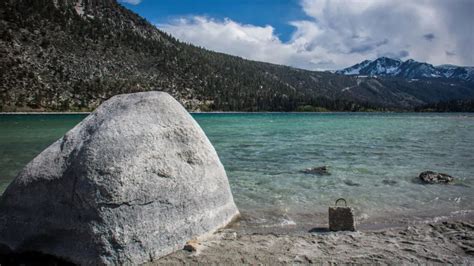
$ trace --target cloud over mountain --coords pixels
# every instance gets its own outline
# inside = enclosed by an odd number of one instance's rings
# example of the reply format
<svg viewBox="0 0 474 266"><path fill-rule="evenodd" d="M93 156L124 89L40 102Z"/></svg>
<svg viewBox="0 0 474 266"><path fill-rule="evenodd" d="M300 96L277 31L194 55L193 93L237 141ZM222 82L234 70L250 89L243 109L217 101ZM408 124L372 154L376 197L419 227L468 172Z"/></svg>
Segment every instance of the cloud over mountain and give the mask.
<svg viewBox="0 0 474 266"><path fill-rule="evenodd" d="M386 0L368 1L359 1L343 0L339 1L319 0L301 0L300 5L307 18L287 22L295 28L290 39L285 42L280 39L274 27L270 25L260 26L241 23L228 18L221 20L203 16L191 16L173 20L157 26L184 41L218 51L240 56L245 58L295 66L310 69L333 69L342 68L367 59L374 59L381 56L389 56L404 59L411 58L436 64L448 63L462 65L474 65L474 56L471 51L474 41L473 26L474 20L471 14L474 9L474 1L466 0L447 1L441 0L395 1Z"/></svg>

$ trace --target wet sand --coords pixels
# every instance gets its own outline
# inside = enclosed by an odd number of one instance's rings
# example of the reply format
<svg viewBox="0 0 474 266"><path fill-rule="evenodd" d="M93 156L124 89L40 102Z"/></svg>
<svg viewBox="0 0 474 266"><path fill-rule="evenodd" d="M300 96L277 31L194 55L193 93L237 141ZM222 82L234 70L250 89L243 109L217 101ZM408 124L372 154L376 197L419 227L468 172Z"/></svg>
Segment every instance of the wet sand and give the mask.
<svg viewBox="0 0 474 266"><path fill-rule="evenodd" d="M148 265L167 264L272 264L347 263L384 263L437 264L474 264L474 220L468 217L464 220L419 223L380 230L365 230L354 232L329 232L323 227L316 227L305 233L251 233L232 228L223 229L203 240L199 240L193 245L197 248L194 252L183 250L178 251Z"/></svg>

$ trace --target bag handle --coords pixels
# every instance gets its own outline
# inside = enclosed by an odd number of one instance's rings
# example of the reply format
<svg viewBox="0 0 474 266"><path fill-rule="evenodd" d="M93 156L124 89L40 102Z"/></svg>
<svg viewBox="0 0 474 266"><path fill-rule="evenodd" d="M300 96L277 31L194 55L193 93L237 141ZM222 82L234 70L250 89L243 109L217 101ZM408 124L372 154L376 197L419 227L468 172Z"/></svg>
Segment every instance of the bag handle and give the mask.
<svg viewBox="0 0 474 266"><path fill-rule="evenodd" d="M336 200L335 205L336 207L339 201L343 201L346 208L347 206L347 202L344 198L340 198Z"/></svg>

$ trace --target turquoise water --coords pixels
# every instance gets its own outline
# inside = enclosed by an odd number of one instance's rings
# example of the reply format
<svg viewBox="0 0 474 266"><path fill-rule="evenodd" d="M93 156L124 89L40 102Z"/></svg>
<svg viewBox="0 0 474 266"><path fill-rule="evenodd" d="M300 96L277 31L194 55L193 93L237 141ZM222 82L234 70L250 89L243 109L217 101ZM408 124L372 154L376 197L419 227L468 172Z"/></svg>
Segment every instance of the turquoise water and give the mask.
<svg viewBox="0 0 474 266"><path fill-rule="evenodd" d="M328 206L337 198L344 196L354 208L359 222L445 215L474 210L474 114L388 114L356 113L303 114L281 113L264 113L260 114L193 114L195 118L202 127L215 147L227 171L235 200L248 225L265 227L320 223L324 223ZM4 188L27 162L80 121L85 115L1 115L0 120L0 191ZM456 185L423 185L415 181L418 174L426 170L440 171L456 176ZM300 173L304 168L328 165L332 175L319 176Z"/></svg>

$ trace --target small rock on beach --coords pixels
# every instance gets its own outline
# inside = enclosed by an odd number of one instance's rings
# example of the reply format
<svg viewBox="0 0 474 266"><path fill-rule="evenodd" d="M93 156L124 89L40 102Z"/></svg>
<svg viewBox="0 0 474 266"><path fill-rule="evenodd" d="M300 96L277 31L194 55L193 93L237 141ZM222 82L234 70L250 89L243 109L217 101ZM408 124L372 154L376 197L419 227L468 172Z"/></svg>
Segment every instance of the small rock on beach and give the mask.
<svg viewBox="0 0 474 266"><path fill-rule="evenodd" d="M202 244L198 242L200 241L194 240L189 240L185 245L183 249L187 251L193 252L197 252L199 249L201 245Z"/></svg>

